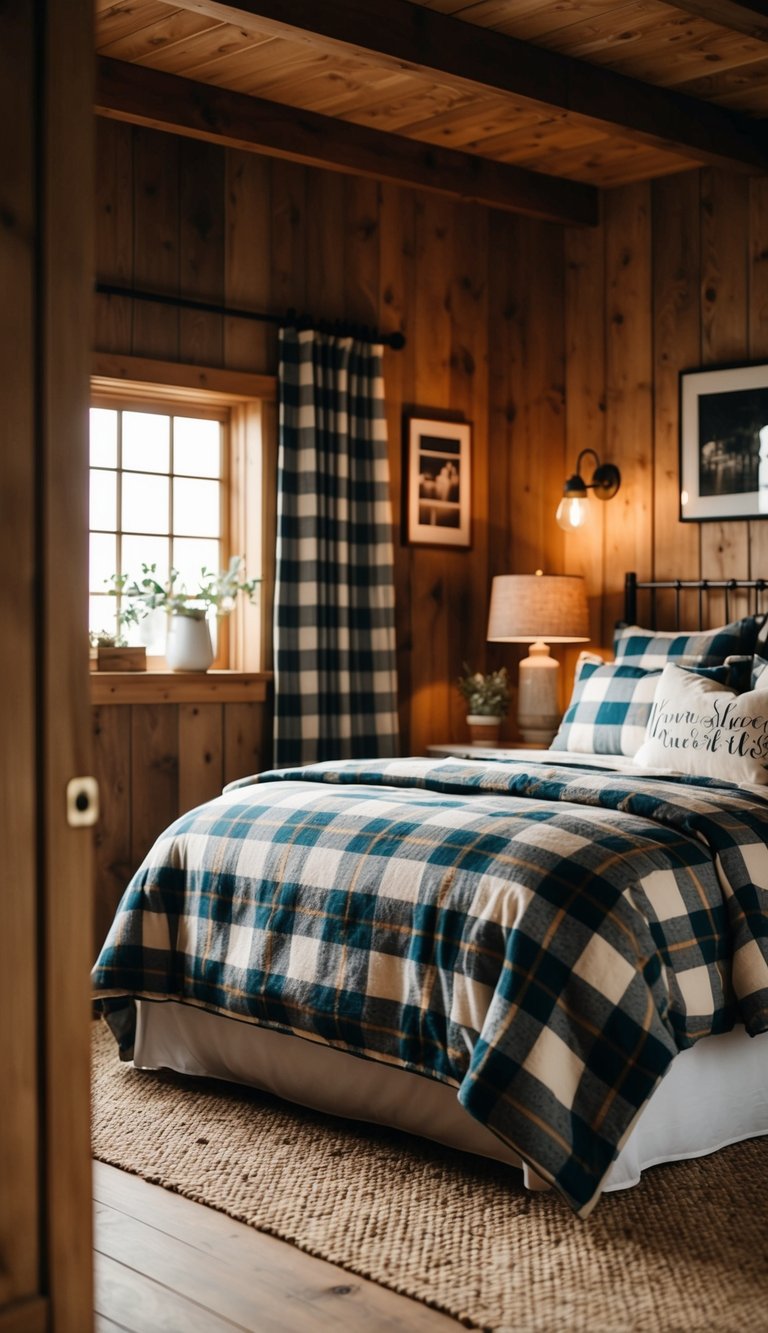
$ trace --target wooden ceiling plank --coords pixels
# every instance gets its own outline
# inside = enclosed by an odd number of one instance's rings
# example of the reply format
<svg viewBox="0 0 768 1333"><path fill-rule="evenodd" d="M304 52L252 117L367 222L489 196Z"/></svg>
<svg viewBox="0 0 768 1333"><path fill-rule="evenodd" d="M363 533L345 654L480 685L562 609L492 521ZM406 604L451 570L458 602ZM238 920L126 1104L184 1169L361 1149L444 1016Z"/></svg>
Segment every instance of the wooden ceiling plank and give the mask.
<svg viewBox="0 0 768 1333"><path fill-rule="evenodd" d="M753 65L740 67L739 69L707 74L685 85L684 89L689 95L706 98L718 104L736 109L747 109L751 115L768 117L768 70L765 62L757 62Z"/></svg>
<svg viewBox="0 0 768 1333"><path fill-rule="evenodd" d="M596 190L579 183L561 180L381 132L140 67L99 57L97 63L96 114L169 132L347 173L371 177L570 225L596 225L598 211Z"/></svg>
<svg viewBox="0 0 768 1333"><path fill-rule="evenodd" d="M195 62L175 71L183 74L186 78L200 79L204 82L219 82L227 86L229 76L237 77L253 67L254 58L261 59L267 50L275 44L275 38L241 33L239 41L231 43L228 39L220 44L220 49L203 52L197 47ZM225 32L232 33L231 27L227 27Z"/></svg>
<svg viewBox="0 0 768 1333"><path fill-rule="evenodd" d="M751 170L768 168L768 144L763 129L743 116L686 97L670 89L658 88L509 36L460 21L404 0L359 0L352 6L345 0L323 0L322 4L299 0L182 0L183 7L233 22L257 22L262 30L342 51L354 48L374 55L379 63L392 63L432 77L447 76L481 89L507 92L539 104L555 106L626 134L630 138L710 163Z"/></svg>
<svg viewBox="0 0 768 1333"><path fill-rule="evenodd" d="M170 59L174 49L199 35L226 30L230 26L208 16L177 9L161 21L124 35L108 43L99 40L99 53L114 58L129 61L140 61L150 58L163 59L167 52Z"/></svg>
<svg viewBox="0 0 768 1333"><path fill-rule="evenodd" d="M675 7L693 15L706 18L719 26L736 30L762 41L768 41L768 16L764 0L685 0L674 0Z"/></svg>
<svg viewBox="0 0 768 1333"><path fill-rule="evenodd" d="M602 45L580 55L625 76L642 81L651 81L658 87L674 88L678 92L691 80L711 72L715 68L720 73L759 62L768 67L768 50L764 44L736 33L719 31L707 23L705 33L682 30L663 25L648 29L621 44Z"/></svg>
<svg viewBox="0 0 768 1333"><path fill-rule="evenodd" d="M108 10L97 15L96 30L96 38L99 43L105 45L123 37L153 26L169 17L170 14L179 12L176 8L170 9L167 4L159 3L155 0L139 0L139 3L122 3L112 5Z"/></svg>

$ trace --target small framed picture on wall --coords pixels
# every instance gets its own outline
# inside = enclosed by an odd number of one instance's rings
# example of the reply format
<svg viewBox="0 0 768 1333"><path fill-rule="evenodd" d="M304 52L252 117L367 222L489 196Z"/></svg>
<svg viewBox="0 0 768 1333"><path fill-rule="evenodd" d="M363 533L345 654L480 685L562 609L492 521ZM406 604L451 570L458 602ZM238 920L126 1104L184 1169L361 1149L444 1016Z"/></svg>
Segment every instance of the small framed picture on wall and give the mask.
<svg viewBox="0 0 768 1333"><path fill-rule="evenodd" d="M700 521L768 517L768 363L685 371L680 376L680 516L682 521Z"/></svg>
<svg viewBox="0 0 768 1333"><path fill-rule="evenodd" d="M443 421L411 416L407 423L407 541L412 544L460 547L469 547L471 542L471 427L468 423Z"/></svg>

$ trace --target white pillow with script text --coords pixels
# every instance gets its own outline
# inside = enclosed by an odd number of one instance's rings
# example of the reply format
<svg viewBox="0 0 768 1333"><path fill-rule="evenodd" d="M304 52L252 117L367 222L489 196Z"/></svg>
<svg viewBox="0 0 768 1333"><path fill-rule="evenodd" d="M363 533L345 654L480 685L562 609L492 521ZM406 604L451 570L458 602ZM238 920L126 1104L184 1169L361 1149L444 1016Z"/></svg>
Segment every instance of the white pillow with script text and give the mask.
<svg viewBox="0 0 768 1333"><path fill-rule="evenodd" d="M644 768L661 768L685 774L710 777L738 783L768 783L768 689L739 694L716 682L692 674L674 665L667 665L660 676L646 730L645 740L635 756L635 763Z"/></svg>

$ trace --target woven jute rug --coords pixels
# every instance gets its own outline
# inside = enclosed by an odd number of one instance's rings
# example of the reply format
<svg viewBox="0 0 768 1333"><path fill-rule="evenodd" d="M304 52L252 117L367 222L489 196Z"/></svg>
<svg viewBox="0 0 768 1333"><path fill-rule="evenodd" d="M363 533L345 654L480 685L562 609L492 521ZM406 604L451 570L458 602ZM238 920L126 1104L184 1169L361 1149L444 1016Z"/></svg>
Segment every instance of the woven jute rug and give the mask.
<svg viewBox="0 0 768 1333"><path fill-rule="evenodd" d="M119 1063L114 1041L103 1023L94 1023L93 1149L96 1159L131 1172L456 1317L469 1327L512 1333L688 1333L695 1330L768 1331L768 1138L737 1145L705 1159L653 1168L634 1190L604 1196L587 1222L578 1221L554 1194L527 1194L517 1172L390 1131L317 1115L253 1091L171 1075L142 1073Z"/></svg>

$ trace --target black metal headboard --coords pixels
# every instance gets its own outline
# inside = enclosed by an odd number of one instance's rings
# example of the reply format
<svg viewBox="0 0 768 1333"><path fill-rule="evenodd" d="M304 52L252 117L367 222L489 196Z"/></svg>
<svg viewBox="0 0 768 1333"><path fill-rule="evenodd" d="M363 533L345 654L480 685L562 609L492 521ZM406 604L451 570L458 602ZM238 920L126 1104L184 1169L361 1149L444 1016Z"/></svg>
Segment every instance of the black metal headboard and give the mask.
<svg viewBox="0 0 768 1333"><path fill-rule="evenodd" d="M638 592L650 592L649 606L643 615L643 625L656 629L656 593L661 590L674 592L674 629L682 629L680 616L682 592L695 592L697 605L697 625L686 625L685 628L698 629L706 628L704 620L708 592L720 592L724 598L725 622L730 620L730 600L733 593L747 591L748 597L749 613L757 615L768 609L764 596L768 591L768 579L707 579L691 580L687 579L640 581L633 571L625 576L624 622L628 624L638 624Z"/></svg>

